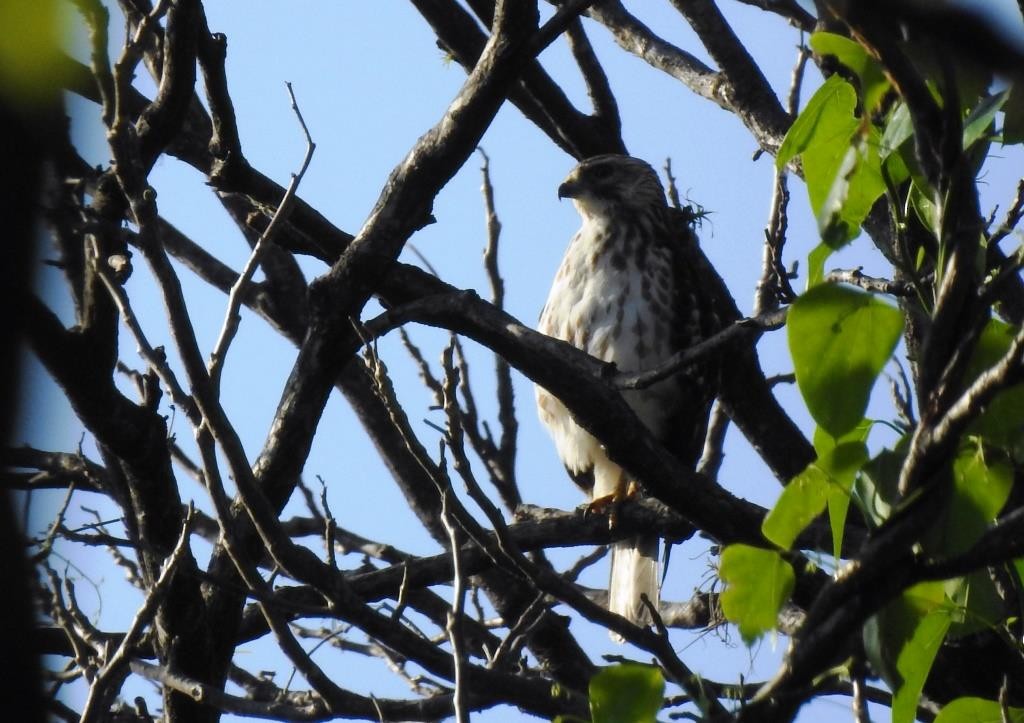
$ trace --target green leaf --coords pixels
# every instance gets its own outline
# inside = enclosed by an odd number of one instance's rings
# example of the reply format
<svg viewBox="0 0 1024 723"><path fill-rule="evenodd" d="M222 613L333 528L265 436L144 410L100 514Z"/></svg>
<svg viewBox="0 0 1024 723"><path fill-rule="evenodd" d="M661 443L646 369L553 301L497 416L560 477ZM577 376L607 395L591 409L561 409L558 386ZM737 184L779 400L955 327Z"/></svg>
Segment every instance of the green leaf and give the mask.
<svg viewBox="0 0 1024 723"><path fill-rule="evenodd" d="M996 113L1000 110L1008 99L1009 88L997 93L983 98L964 121L963 134L963 148L967 149L991 130Z"/></svg>
<svg viewBox="0 0 1024 723"><path fill-rule="evenodd" d="M858 228L878 198L885 192L886 188L881 172L881 160L879 154L881 139L880 133L872 125L858 143L858 163L855 173L848 181L847 201L844 205L843 216Z"/></svg>
<svg viewBox="0 0 1024 723"><path fill-rule="evenodd" d="M818 226L823 241L833 248L840 248L860 233L860 227L874 203L885 192L886 186L881 171L881 161L878 153L880 141L878 132L873 127L868 129L865 137L859 139L854 136L836 172L827 196L817 213Z"/></svg>
<svg viewBox="0 0 1024 723"><path fill-rule="evenodd" d="M788 341L798 386L812 416L825 431L837 438L854 428L863 418L874 382L894 350L903 325L901 312L868 294L832 284L822 284L811 289L798 298L791 307L787 322Z"/></svg>
<svg viewBox="0 0 1024 723"><path fill-rule="evenodd" d="M951 616L948 608L940 607L926 614L915 627L912 635L900 652L897 661L897 668L903 680L903 684L894 692L892 714L893 723L910 723L916 719L916 708L926 680L938 651L941 646L951 622Z"/></svg>
<svg viewBox="0 0 1024 723"><path fill-rule="evenodd" d="M824 265L829 256L833 253L834 249L828 244L823 242L816 246L808 256L808 278L807 287L808 289L821 283L824 277Z"/></svg>
<svg viewBox="0 0 1024 723"><path fill-rule="evenodd" d="M856 93L852 86L837 75L833 75L817 90L790 128L785 137L776 158L776 166L781 169L795 157L814 147L840 147L839 160L859 121L852 115L856 105ZM828 177L818 197L823 198L835 175L833 171ZM815 168L814 177L821 179L819 163L811 163ZM810 174L807 179L809 190L812 184ZM808 170L806 157L804 163L806 175ZM821 185L815 181L814 186Z"/></svg>
<svg viewBox="0 0 1024 723"><path fill-rule="evenodd" d="M869 114L873 111L890 87L880 64L860 45L847 37L827 32L816 32L810 36L810 45L817 54L834 56L841 64L856 74L860 82L863 106Z"/></svg>
<svg viewBox="0 0 1024 723"><path fill-rule="evenodd" d="M800 532L820 514L824 511L827 502L829 481L826 475L813 461L805 470L792 479L785 487L775 505L762 522L762 532L767 539L785 549L789 549Z"/></svg>
<svg viewBox="0 0 1024 723"><path fill-rule="evenodd" d="M829 480L827 502L833 545L833 553L837 561L841 558L841 550L846 518L856 475L869 458L867 446L861 441L842 442L820 459L819 464Z"/></svg>
<svg viewBox="0 0 1024 723"><path fill-rule="evenodd" d="M986 447L978 437L971 437L953 461L952 472L947 483L953 487L948 501L923 542L927 552L951 556L963 554L972 548L1006 504L1012 490L1014 481L1013 469L1003 454ZM966 603L974 619L973 624L997 619L999 614L990 610L984 599L987 592L980 582L972 587L972 599L960 601L950 590L950 596L954 601Z"/></svg>
<svg viewBox="0 0 1024 723"><path fill-rule="evenodd" d="M962 697L952 701L945 706L934 719L934 723L1002 723L1003 717L1000 704L996 701L973 697ZM1010 723L1024 723L1024 708L1009 707L1008 710Z"/></svg>
<svg viewBox="0 0 1024 723"><path fill-rule="evenodd" d="M927 536L926 547L930 552L937 552L952 556L966 552L981 536L1003 508L1013 485L1012 467L996 451L987 454L978 438L973 438L973 442L965 446L954 461L952 479L952 494L944 511Z"/></svg>
<svg viewBox="0 0 1024 723"><path fill-rule="evenodd" d="M898 187L911 176L911 171L905 161L903 153L895 153L883 158L881 155L882 148L880 144L879 149L880 153L879 156L884 172L883 179L888 178L887 186L891 189L898 192Z"/></svg>
<svg viewBox="0 0 1024 723"><path fill-rule="evenodd" d="M864 442L871 423L866 422L838 441L818 429L815 434L815 447L819 457L793 479L784 489L779 499L762 524L762 532L767 539L788 550L799 534L828 506L833 538L834 553L838 560L842 541L842 533L854 478L857 472L869 457Z"/></svg>
<svg viewBox="0 0 1024 723"><path fill-rule="evenodd" d="M857 102L856 90L838 75L833 75L817 91L788 131L777 157L777 163L780 168L799 154L812 209L817 217L822 240L833 248L839 248L860 233L860 226L873 203L885 190L878 151L880 138L877 130L854 115Z"/></svg>
<svg viewBox="0 0 1024 723"><path fill-rule="evenodd" d="M901 443L896 450L884 450L862 467L861 473L858 477L855 486L857 498L861 501L862 508L869 521L878 526L890 517L893 508L899 501L898 482L905 455L905 443Z"/></svg>
<svg viewBox="0 0 1024 723"><path fill-rule="evenodd" d="M664 701L665 681L659 668L635 663L625 663L604 668L592 677L589 686L590 709L593 723L622 723L627 721L638 723L654 723Z"/></svg>
<svg viewBox="0 0 1024 723"><path fill-rule="evenodd" d="M916 162L913 149L908 148L908 140L913 136L913 126L908 108L905 104L899 102L890 114L882 134L878 142L878 155L885 172L890 186L895 189L911 176L911 169L906 160L907 154Z"/></svg>
<svg viewBox="0 0 1024 723"><path fill-rule="evenodd" d="M989 574L988 569L982 568L973 572L962 578L956 578L945 581L947 595L956 607L956 614L948 634L952 639L987 630L991 630L1005 618L1006 611L1005 604Z"/></svg>
<svg viewBox="0 0 1024 723"><path fill-rule="evenodd" d="M927 582L913 586L882 609L865 624L863 632L865 651L874 668L879 671L894 692L892 719L895 723L908 723L915 718L917 704L925 681L952 620L952 607L947 600L942 582Z"/></svg>
<svg viewBox="0 0 1024 723"><path fill-rule="evenodd" d="M727 619L736 624L744 641L749 645L759 636L775 627L778 613L792 591L795 581L794 569L777 552L742 544L734 544L725 548L722 553L719 573L720 577L727 585L721 596L721 604Z"/></svg>
<svg viewBox="0 0 1024 723"><path fill-rule="evenodd" d="M880 141L879 154L883 160L899 149L913 134L913 125L909 110L905 103L900 102L895 108L891 114Z"/></svg>
<svg viewBox="0 0 1024 723"><path fill-rule="evenodd" d="M816 142L803 150L801 156L805 173L805 180L812 209L819 218L831 192L833 186L847 159L852 140L859 124L852 114L852 108L842 121L836 117L821 125L829 130L830 136L826 142ZM845 94L837 93L837 107L844 100L851 99ZM842 105L840 110L833 111L835 116L847 112L846 106ZM844 86L852 95L852 88L844 82Z"/></svg>
<svg viewBox="0 0 1024 723"><path fill-rule="evenodd" d="M1003 391L988 405L980 417L971 425L970 432L981 435L990 443L1011 450L1024 444L1024 384L1019 384ZM1017 329L996 319L991 319L983 331L970 360L966 374L967 383L971 382L996 363L1004 356L1017 333Z"/></svg>
<svg viewBox="0 0 1024 723"><path fill-rule="evenodd" d="M922 225L933 233L937 238L941 233L938 209L930 195L916 182L910 186L909 198L910 204ZM920 269L920 260L916 266ZM923 251L923 246L919 251Z"/></svg>

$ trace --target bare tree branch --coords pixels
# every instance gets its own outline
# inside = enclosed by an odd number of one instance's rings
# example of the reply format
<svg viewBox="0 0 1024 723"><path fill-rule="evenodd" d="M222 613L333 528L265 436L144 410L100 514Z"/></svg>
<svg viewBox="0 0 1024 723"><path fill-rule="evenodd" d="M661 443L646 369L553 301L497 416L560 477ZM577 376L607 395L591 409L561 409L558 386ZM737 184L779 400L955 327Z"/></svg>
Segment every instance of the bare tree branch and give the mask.
<svg viewBox="0 0 1024 723"><path fill-rule="evenodd" d="M736 114L751 132L760 148L774 155L781 143L790 121L776 98L765 86L742 90L734 84L737 80L730 75L731 70L723 67L723 72L716 72L688 53L666 42L626 11L619 0L607 0L590 10L588 14L607 28L621 47L637 55L656 68L679 80L695 93ZM720 61L727 60L734 71L731 60L742 58L746 53L729 31L717 40L713 33L724 29L723 23L714 21L715 13L710 10L707 3L701 3L702 10L695 10L693 22L699 23L695 27L702 39L720 52ZM749 67L744 63L743 78L749 73ZM708 21L708 26L700 25L701 21ZM707 34L707 38L701 33L702 28ZM749 89L753 95L745 95Z"/></svg>
<svg viewBox="0 0 1024 723"><path fill-rule="evenodd" d="M286 220L290 212L299 185L309 165L316 147L299 109L290 82L287 86L292 105L307 141L306 151L298 172L294 174L282 200L267 227L259 237L246 264L237 280L232 286L228 296L228 305L221 331L211 355L208 371L215 393L219 390L222 371L228 348L237 331L240 320L239 312L242 302L242 298L259 265L265 249L273 240L279 224Z"/></svg>

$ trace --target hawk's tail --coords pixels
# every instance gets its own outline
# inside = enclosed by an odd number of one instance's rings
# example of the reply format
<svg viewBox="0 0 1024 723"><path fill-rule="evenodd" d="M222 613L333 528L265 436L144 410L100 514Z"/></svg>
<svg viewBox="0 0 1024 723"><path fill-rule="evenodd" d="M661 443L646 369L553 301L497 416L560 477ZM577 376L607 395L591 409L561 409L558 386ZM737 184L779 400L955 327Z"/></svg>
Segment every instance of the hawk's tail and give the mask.
<svg viewBox="0 0 1024 723"><path fill-rule="evenodd" d="M652 623L650 611L640 598L641 594L646 594L654 608L658 609L660 599L659 586L659 538L655 536L644 536L613 543L611 558L608 607L610 611L620 614L639 626L645 626ZM617 642L623 642L620 636L611 632L611 638Z"/></svg>

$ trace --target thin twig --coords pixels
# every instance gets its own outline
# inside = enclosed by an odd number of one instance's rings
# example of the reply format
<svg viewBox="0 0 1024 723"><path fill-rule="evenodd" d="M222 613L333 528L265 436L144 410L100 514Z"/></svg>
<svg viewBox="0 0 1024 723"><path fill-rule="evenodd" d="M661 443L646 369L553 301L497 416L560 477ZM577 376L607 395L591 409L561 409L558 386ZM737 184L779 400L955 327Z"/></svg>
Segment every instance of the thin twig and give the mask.
<svg viewBox="0 0 1024 723"><path fill-rule="evenodd" d="M581 72L593 110L593 119L600 121L612 130L616 136L621 135L621 122L616 100L605 73L579 19L575 19L568 27L566 34L570 50Z"/></svg>
<svg viewBox="0 0 1024 723"><path fill-rule="evenodd" d="M890 375L889 378L891 395L898 414L908 429L914 428L917 423L912 404L912 389L905 369L899 360L894 360L899 374L899 380Z"/></svg>
<svg viewBox="0 0 1024 723"><path fill-rule="evenodd" d="M798 115L803 78L807 62L811 56L811 52L804 41L804 32L800 33L800 42L798 46L798 58L793 68L791 76L789 91L787 95L787 104L786 109L791 118L795 119Z"/></svg>
<svg viewBox="0 0 1024 723"><path fill-rule="evenodd" d="M907 282L894 281L887 279L869 276L862 273L861 268L848 270L834 270L825 275L823 281L829 283L843 283L850 284L871 292L888 294L893 296L902 297L909 296L912 292L911 285Z"/></svg>
<svg viewBox="0 0 1024 723"><path fill-rule="evenodd" d="M620 389L643 389L684 369L706 359L754 330L767 331L779 329L784 325L787 312L786 307L762 315L739 320L728 326L716 334L701 342L673 355L662 364L644 371L627 373L619 373L614 376L614 385Z"/></svg>
<svg viewBox="0 0 1024 723"><path fill-rule="evenodd" d="M988 243L990 247L998 244L1017 227L1024 215L1024 178L1018 182L1015 197L1010 206L1002 223L992 232Z"/></svg>
<svg viewBox="0 0 1024 723"><path fill-rule="evenodd" d="M493 304L500 309L504 309L504 282L498 268L498 248L502 225L497 215L494 200L494 191L490 176L489 158L483 148L477 148L482 160L481 169L481 192L484 200L487 241L484 252L484 265L491 288L491 299Z"/></svg>
<svg viewBox="0 0 1024 723"><path fill-rule="evenodd" d="M263 579L248 559L244 550L235 538L235 531L231 529L229 523L232 518L229 502L217 464L214 434L204 425L196 436L206 477L206 484L215 507L223 546L239 575L248 587L261 594L256 596L259 608L280 649L317 692L328 700L344 698L346 694L312 659L300 645L277 607L265 601L272 598L271 585ZM280 564L279 538L270 539L268 531L260 528L259 532L269 554L283 569L288 568ZM251 508L261 502L249 499L250 514L254 514Z"/></svg>
<svg viewBox="0 0 1024 723"><path fill-rule="evenodd" d="M816 21L814 16L801 6L798 0L738 0L739 2L776 14L785 19L793 26L807 32L813 31Z"/></svg>
<svg viewBox="0 0 1024 723"><path fill-rule="evenodd" d="M986 307L998 301L999 294L1006 284L1011 281L1019 281L1019 273L1024 264L1024 244L1020 244L1013 253L1006 257L995 271L983 284L980 300ZM998 249L993 250L998 254Z"/></svg>
<svg viewBox="0 0 1024 723"><path fill-rule="evenodd" d="M336 548L335 542L337 529L337 522L331 511L328 502L327 491L327 487L321 479L321 505L323 509L324 531L324 538L328 564L333 569L337 569Z"/></svg>
<svg viewBox="0 0 1024 723"><path fill-rule="evenodd" d="M533 601L528 605L514 625L509 628L509 632L492 654L487 666L499 670L513 657L523 644L527 635L542 621L547 608L545 601L547 597L544 592L539 592Z"/></svg>
<svg viewBox="0 0 1024 723"><path fill-rule="evenodd" d="M694 673L675 652L670 640L667 629L656 606L643 594L641 599L651 615L655 630L651 637L653 644L648 648L657 656L671 679L681 686L699 706L708 719L717 720L725 720L730 716L715 694L706 688L701 676Z"/></svg>
<svg viewBox="0 0 1024 723"><path fill-rule="evenodd" d="M443 404L443 391L440 383L434 375L429 365L419 347L415 345L404 328L399 330L399 334L402 345L413 360L418 370L420 378L423 383L431 393L437 405ZM367 366L372 369L371 362L367 359Z"/></svg>
<svg viewBox="0 0 1024 723"><path fill-rule="evenodd" d="M150 590L142 606L137 612L123 638L117 648L93 679L81 717L81 723L90 723L98 720L109 712L110 697L117 692L110 689L112 681L126 672L130 656L143 631L156 614L158 607L163 601L178 565L190 551L189 542L195 514L194 508L190 504L178 540L174 548L165 560L159 577Z"/></svg>
<svg viewBox="0 0 1024 723"><path fill-rule="evenodd" d="M496 388L496 399L498 403L498 420L501 427L501 437L497 444L497 469L492 468L491 472L502 499L511 511L522 501L515 479L515 463L518 433L518 422L515 410L515 399L510 366L501 355L494 354ZM501 224L496 212L488 158L481 149L484 161L481 168L482 178L482 187L487 223L487 244L484 255L484 263L492 291L492 303L499 309L504 309L504 282L498 266L498 247L501 229Z"/></svg>
<svg viewBox="0 0 1024 723"><path fill-rule="evenodd" d="M270 222L255 244L243 270L229 292L228 304L223 324L208 365L208 370L214 394L219 394L221 376L228 349L238 330L241 318L239 312L249 285L260 263L261 258L267 245L272 242L278 230L288 218L294 202L298 187L309 166L316 147L298 105L290 82L285 82L292 107L307 141L305 154L299 171L294 174L279 205Z"/></svg>
<svg viewBox="0 0 1024 723"><path fill-rule="evenodd" d="M258 701L225 693L221 687L208 684L171 671L165 667L139 660L132 660L129 665L133 673L196 700L215 706L222 711L235 714L296 721L321 720L330 710L323 699L308 692L285 694L285 700Z"/></svg>
<svg viewBox="0 0 1024 723"><path fill-rule="evenodd" d="M66 493L55 517L48 530L46 535L40 544L40 548L36 553L32 555L31 562L37 564L49 556L58 533L63 527L64 520L73 495L75 491L75 483L72 481L68 486Z"/></svg>
<svg viewBox="0 0 1024 723"><path fill-rule="evenodd" d="M783 263L783 254L788 226L788 205L790 197L788 186L788 167L775 170L770 215L766 228L762 264L762 273L755 292L754 315L760 314L778 307L779 302L790 303L796 296ZM804 72L810 53L802 38L798 48L798 56L792 71L786 109L791 119L795 119L798 113L800 93Z"/></svg>
<svg viewBox="0 0 1024 723"><path fill-rule="evenodd" d="M458 405L455 393L458 383L459 371L453 364L454 343L445 348L442 358L442 367L445 371L444 392L444 409L446 417L446 443L452 454L454 468L464 483L471 498L482 510L492 525L497 544L494 552L497 563L501 557L508 563L505 567L518 574L525 580L530 580L529 565L511 535L499 509L484 493L476 479L464 447L462 411ZM456 514L463 528L477 544L486 550L492 546L460 504Z"/></svg>
<svg viewBox="0 0 1024 723"><path fill-rule="evenodd" d="M127 581L141 591L146 592L148 587L140 571L138 563L121 553L118 546L112 544L108 546L108 551L113 558L115 563L125 571L125 576ZM91 527L96 527L103 535L107 533L106 526L107 522L124 522L123 518L104 521L98 511L82 506L83 511L91 513L97 521ZM131 546L141 549L145 546L139 543ZM67 535L69 540L71 535Z"/></svg>
<svg viewBox="0 0 1024 723"><path fill-rule="evenodd" d="M610 549L608 545L599 545L594 550L578 559L563 573L563 577L568 581L576 582L579 576L585 570L607 556ZM606 598L607 592L606 588L601 588Z"/></svg>
<svg viewBox="0 0 1024 723"><path fill-rule="evenodd" d="M960 432L970 421L974 419L999 392L1019 382L1024 375L1024 329L1014 337L1002 358L980 375L956 401L928 435L930 445L941 444ZM905 492L902 477L901 478L901 492ZM910 466L909 458L903 470Z"/></svg>
<svg viewBox="0 0 1024 723"><path fill-rule="evenodd" d="M68 605L65 601L59 576L45 561L42 566L46 574L49 585L48 613L60 629L64 631L70 646L77 670L88 680L92 680L96 666L91 643L85 635L80 634Z"/></svg>
<svg viewBox="0 0 1024 723"><path fill-rule="evenodd" d="M791 302L795 296L782 262L782 254L786 239L788 224L788 204L790 196L788 188L788 171L784 168L775 170L769 220L764 232L764 240L762 256L762 272L755 291L754 315L759 315L778 308L780 301Z"/></svg>
<svg viewBox="0 0 1024 723"><path fill-rule="evenodd" d="M464 613L465 593L465 582L462 570L459 552L461 545L459 530L452 517L450 500L455 491L449 488L442 494L442 511L441 520L449 536L452 559L452 608L448 615L446 628L452 650L454 666L454 708L457 723L468 723L469 719L466 703L465 674L465 653L461 621Z"/></svg>
<svg viewBox="0 0 1024 723"><path fill-rule="evenodd" d="M202 477L202 470L186 453L177 442L170 442L169 447L172 460L178 464L191 478L197 481L201 481Z"/></svg>
<svg viewBox="0 0 1024 723"><path fill-rule="evenodd" d="M706 433L703 451L696 470L713 481L717 480L718 473L724 458L724 440L729 426L730 420L723 406L716 402L712 410Z"/></svg>
<svg viewBox="0 0 1024 723"><path fill-rule="evenodd" d="M855 723L871 723L865 692L865 673L863 663L857 663L853 672L852 681L852 705Z"/></svg>
<svg viewBox="0 0 1024 723"><path fill-rule="evenodd" d="M109 293L119 312L123 321L135 339L138 353L151 369L155 371L169 392L173 402L193 419L196 412L194 400L183 388L167 361L163 348L157 349L149 341L131 305L129 297L123 287L112 278L110 272L101 256L96 239L93 235L90 239L90 260L97 275Z"/></svg>
<svg viewBox="0 0 1024 723"><path fill-rule="evenodd" d="M108 32L109 18L109 10L98 0L71 0L83 16L89 29L90 39L90 58L92 73L99 94L104 126L108 128L112 127L114 115L114 85L109 56L109 36Z"/></svg>
<svg viewBox="0 0 1024 723"><path fill-rule="evenodd" d="M1000 723L1010 723L1015 716L1011 716L1009 702L1009 696L1010 682L1009 677L1005 672L1001 683L998 697L998 701L1000 709Z"/></svg>
<svg viewBox="0 0 1024 723"><path fill-rule="evenodd" d="M675 177L672 170L671 157L666 157L665 161L664 170L666 178L666 187L668 197L673 208L680 211L682 210L682 206Z"/></svg>
<svg viewBox="0 0 1024 723"><path fill-rule="evenodd" d="M112 116L106 124L108 128L113 128L129 121L128 109L130 93L135 75L135 68L142 59L144 51L143 41L153 26L169 9L169 0L159 0L150 13L143 15L130 38L124 43L121 55L114 65L114 110ZM153 76L159 82L160 78Z"/></svg>
<svg viewBox="0 0 1024 723"><path fill-rule="evenodd" d="M530 51L532 56L535 57L565 31L568 26L577 21L580 14L585 12L596 0L566 0L559 5L554 15L539 28L532 39Z"/></svg>

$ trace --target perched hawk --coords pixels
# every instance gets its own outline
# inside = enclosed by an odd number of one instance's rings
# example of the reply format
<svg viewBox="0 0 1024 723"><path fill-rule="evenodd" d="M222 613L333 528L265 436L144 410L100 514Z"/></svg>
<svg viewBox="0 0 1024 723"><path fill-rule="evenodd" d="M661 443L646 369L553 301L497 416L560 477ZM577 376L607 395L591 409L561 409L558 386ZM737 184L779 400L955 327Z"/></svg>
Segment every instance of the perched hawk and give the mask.
<svg viewBox="0 0 1024 723"><path fill-rule="evenodd" d="M556 275L539 323L540 332L564 340L625 372L651 369L708 334L712 314L703 312L694 265L688 262L697 246L691 227L678 211L669 207L660 181L651 166L641 160L621 155L600 155L581 162L558 188L558 198L572 198L583 225L571 240ZM713 389L689 376L678 374L645 389L622 392L625 400L651 432L686 463L695 463L702 446ZM540 386L535 390L539 415L555 441L560 458L575 481L595 500L623 498L631 480L628 472L609 460L599 442L575 423L563 404ZM657 609L659 601L659 537L645 536L615 543L612 550L609 589L609 609L642 626L652 621L639 596L644 593Z"/></svg>

